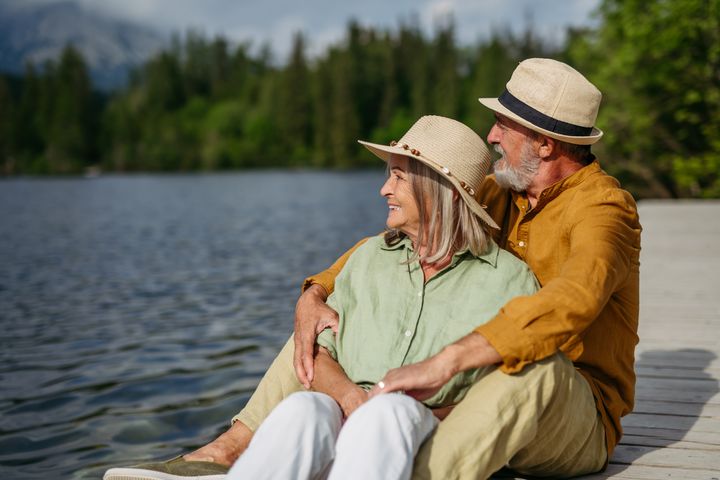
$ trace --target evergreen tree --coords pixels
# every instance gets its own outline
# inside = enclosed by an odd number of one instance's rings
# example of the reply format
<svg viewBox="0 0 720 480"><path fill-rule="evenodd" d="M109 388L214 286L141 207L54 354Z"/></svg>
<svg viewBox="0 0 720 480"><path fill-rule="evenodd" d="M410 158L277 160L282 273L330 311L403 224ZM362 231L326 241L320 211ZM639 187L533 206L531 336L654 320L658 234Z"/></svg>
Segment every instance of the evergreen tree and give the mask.
<svg viewBox="0 0 720 480"><path fill-rule="evenodd" d="M94 140L92 94L89 76L83 58L75 48L67 46L62 53L53 81L51 81L53 97L47 140L46 155L49 170L54 173L66 173L79 170L87 162L91 161L91 154L94 150L92 144Z"/></svg>
<svg viewBox="0 0 720 480"><path fill-rule="evenodd" d="M183 75L180 68L178 57L168 52L163 52L148 62L145 69L142 87L145 91L145 98L143 102L149 112L158 112L173 111L182 106L185 101L185 97L183 85Z"/></svg>
<svg viewBox="0 0 720 480"><path fill-rule="evenodd" d="M432 53L432 59L430 71L433 87L431 92L432 96L431 113L453 118L457 118L460 89L458 53L454 37L454 23L448 18L445 25L441 26L435 37Z"/></svg>
<svg viewBox="0 0 720 480"><path fill-rule="evenodd" d="M385 128L390 125L395 114L401 108L400 101L399 84L400 80L399 76L398 59L396 55L397 50L389 33L387 33L381 43L380 56L380 62L382 74L381 87L382 97L379 110L378 127Z"/></svg>
<svg viewBox="0 0 720 480"><path fill-rule="evenodd" d="M332 125L332 105L331 95L333 84L331 75L330 64L326 61L319 61L316 67L315 72L312 76L313 120L313 148L314 152L312 165L318 167L331 167L333 162L332 135L331 127Z"/></svg>
<svg viewBox="0 0 720 480"><path fill-rule="evenodd" d="M348 52L338 52L329 56L330 64L329 69L331 82L328 99L330 103L330 115L328 125L325 126L329 131L331 165L336 167L347 168L354 164L354 159L357 153L356 140L361 137L360 130L359 116L356 107L357 98L354 97L353 60Z"/></svg>
<svg viewBox="0 0 720 480"><path fill-rule="evenodd" d="M13 148L12 141L12 120L14 116L14 109L13 100L6 80L4 76L0 76L0 172L7 174L11 174L14 168L12 153Z"/></svg>
<svg viewBox="0 0 720 480"><path fill-rule="evenodd" d="M312 105L311 92L308 88L310 77L305 57L305 41L303 35L299 33L294 36L292 51L286 68L282 71L278 91L280 99L278 106L277 118L281 139L293 161L298 163L306 161L309 156L308 148L311 144L312 138Z"/></svg>
<svg viewBox="0 0 720 480"><path fill-rule="evenodd" d="M102 142L105 147L103 158L103 169L110 171L123 171L139 169L138 143L140 139L140 127L137 114L131 110L130 102L125 101L121 98L117 98L109 103L103 113L102 122L103 127Z"/></svg>
<svg viewBox="0 0 720 480"><path fill-rule="evenodd" d="M186 36L183 51L182 74L182 78L184 85L185 97L190 98L194 96L205 97L209 95L211 91L211 78L213 71L213 57L211 49L203 35L195 31L189 31Z"/></svg>
<svg viewBox="0 0 720 480"><path fill-rule="evenodd" d="M228 43L223 37L217 37L210 46L210 91L213 98L220 98L228 94L228 84L231 66L228 51Z"/></svg>
<svg viewBox="0 0 720 480"><path fill-rule="evenodd" d="M19 103L14 113L12 133L15 154L16 158L15 169L18 173L34 173L34 164L44 148L44 141L41 132L41 114L38 101L40 93L40 81L33 66L29 63L25 69Z"/></svg>

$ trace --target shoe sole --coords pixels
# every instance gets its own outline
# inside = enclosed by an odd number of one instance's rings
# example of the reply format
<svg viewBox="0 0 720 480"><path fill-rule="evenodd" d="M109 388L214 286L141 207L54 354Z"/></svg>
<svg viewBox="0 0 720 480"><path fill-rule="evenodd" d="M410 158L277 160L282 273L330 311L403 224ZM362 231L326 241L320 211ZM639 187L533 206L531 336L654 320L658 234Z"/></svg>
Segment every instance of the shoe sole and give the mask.
<svg viewBox="0 0 720 480"><path fill-rule="evenodd" d="M111 468L103 475L103 480L222 480L226 479L227 474L216 474L192 476L182 475L178 475L150 470L131 468Z"/></svg>

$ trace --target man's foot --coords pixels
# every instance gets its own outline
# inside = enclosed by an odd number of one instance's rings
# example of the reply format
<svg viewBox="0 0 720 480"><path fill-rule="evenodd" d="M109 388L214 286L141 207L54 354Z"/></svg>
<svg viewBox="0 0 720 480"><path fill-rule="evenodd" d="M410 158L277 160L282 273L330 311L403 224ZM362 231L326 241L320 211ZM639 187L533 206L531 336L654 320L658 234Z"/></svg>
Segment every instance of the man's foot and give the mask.
<svg viewBox="0 0 720 480"><path fill-rule="evenodd" d="M187 479L196 480L224 480L229 467L218 463L202 461L187 461L181 456L178 457L164 462L141 464L136 466L130 467L113 468L108 470L103 477L103 480L183 480Z"/></svg>

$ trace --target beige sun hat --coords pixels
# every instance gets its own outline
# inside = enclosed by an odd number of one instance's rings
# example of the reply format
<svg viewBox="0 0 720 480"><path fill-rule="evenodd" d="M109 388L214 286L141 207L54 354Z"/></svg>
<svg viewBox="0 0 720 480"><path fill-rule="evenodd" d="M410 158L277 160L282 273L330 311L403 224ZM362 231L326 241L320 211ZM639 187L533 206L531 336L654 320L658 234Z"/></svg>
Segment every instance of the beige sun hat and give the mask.
<svg viewBox="0 0 720 480"><path fill-rule="evenodd" d="M483 222L495 229L499 228L481 204L475 198L490 168L491 162L490 152L482 139L470 128L462 123L452 119L439 116L428 115L420 118L398 142L393 141L389 146L359 140L358 142L387 163L392 154L401 155L418 160L442 175L450 181L473 212L478 215Z"/></svg>
<svg viewBox="0 0 720 480"><path fill-rule="evenodd" d="M497 98L479 98L481 103L492 110L532 130L552 138L573 144L584 145L594 144L602 137L603 132L594 126L602 96L601 92L581 74L567 64L552 59L532 58L521 62L515 70L506 86L506 90Z"/></svg>

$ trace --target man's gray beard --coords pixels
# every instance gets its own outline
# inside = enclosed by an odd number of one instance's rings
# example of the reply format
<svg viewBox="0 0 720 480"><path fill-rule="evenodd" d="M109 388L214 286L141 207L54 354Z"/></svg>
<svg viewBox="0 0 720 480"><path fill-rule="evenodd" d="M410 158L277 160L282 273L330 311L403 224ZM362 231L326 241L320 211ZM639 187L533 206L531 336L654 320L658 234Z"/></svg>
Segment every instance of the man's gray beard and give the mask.
<svg viewBox="0 0 720 480"><path fill-rule="evenodd" d="M523 192L528 188L539 169L541 159L535 155L529 142L525 142L521 148L520 157L520 166L514 167L507 162L503 149L497 144L494 145L494 150L503 156L494 163L494 171L497 184L503 188L508 188L518 192Z"/></svg>

